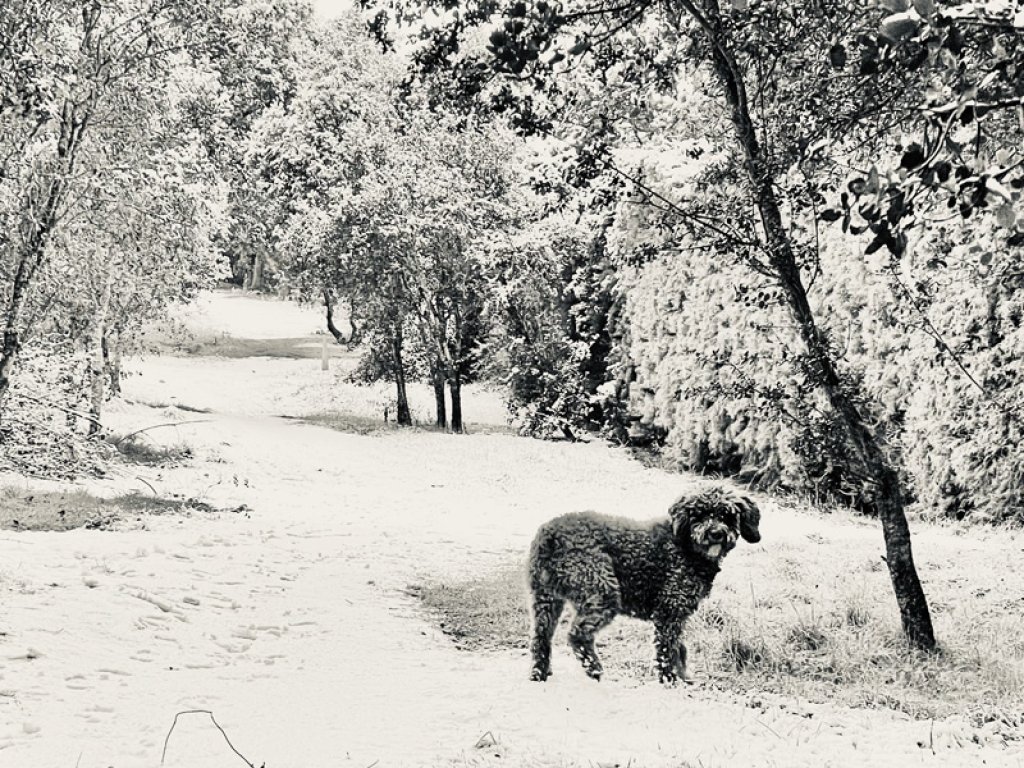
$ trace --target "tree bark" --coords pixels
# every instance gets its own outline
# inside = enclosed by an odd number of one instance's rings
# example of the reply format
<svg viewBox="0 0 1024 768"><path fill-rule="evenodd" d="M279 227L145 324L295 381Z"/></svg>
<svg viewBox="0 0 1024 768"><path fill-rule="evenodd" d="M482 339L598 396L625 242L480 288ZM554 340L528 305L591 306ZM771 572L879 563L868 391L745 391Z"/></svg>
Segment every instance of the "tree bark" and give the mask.
<svg viewBox="0 0 1024 768"><path fill-rule="evenodd" d="M101 432L101 416L105 390L106 369L105 348L106 326L111 297L113 280L113 269L110 269L105 279L103 290L98 302L92 332L90 336L90 422L88 432L91 437Z"/></svg>
<svg viewBox="0 0 1024 768"><path fill-rule="evenodd" d="M461 390L461 383L457 375L449 379L449 387L451 399L451 431L454 433L464 433L464 426L462 413Z"/></svg>
<svg viewBox="0 0 1024 768"><path fill-rule="evenodd" d="M339 344L349 346L353 344L357 337L357 329L354 319L349 319L350 331L350 335L347 339L334 322L334 303L333 298L328 290L324 288L323 295L326 317L326 325L328 330Z"/></svg>
<svg viewBox="0 0 1024 768"><path fill-rule="evenodd" d="M115 330L111 329L103 336L103 349L105 365L108 381L109 392L114 396L122 395L121 382L121 349L120 334Z"/></svg>
<svg viewBox="0 0 1024 768"><path fill-rule="evenodd" d="M929 650L935 647L934 633L927 601L914 564L910 534L898 473L888 460L880 440L866 423L856 404L860 393L848 391L852 382L843 382L825 336L818 327L809 302L789 235L785 227L771 169L760 143L751 117L742 73L728 45L715 0L707 4L708 16L703 16L689 0L681 0L681 4L705 30L711 47L714 65L723 86L737 140L744 157L747 173L764 229L769 263L784 291L786 302L796 321L801 339L818 370L819 384L857 459L866 485L870 487L873 505L881 521L887 554L886 560L901 616L903 631L910 643L918 648Z"/></svg>
<svg viewBox="0 0 1024 768"><path fill-rule="evenodd" d="M397 394L396 399L396 420L399 425L412 426L411 414L408 402L405 371L402 354L403 338L401 330L397 328L392 339L392 349L394 368L394 374Z"/></svg>
<svg viewBox="0 0 1024 768"><path fill-rule="evenodd" d="M17 264L9 298L4 311L4 324L2 342L0 346L0 421L2 421L5 397L10 388L10 376L22 343L23 331L21 327L29 290L36 273L45 259L47 245L53 230L57 224L60 207L66 195L70 178L75 166L78 146L91 117L91 104L78 109L69 98L65 98L62 108L53 174L38 211L28 202L21 214L30 222L30 232L18 253ZM87 27L94 23L99 10L88 9Z"/></svg>
<svg viewBox="0 0 1024 768"><path fill-rule="evenodd" d="M252 269L252 275L250 285L250 289L254 291L262 291L264 287L265 254L261 248L257 248L256 252L253 258Z"/></svg>
<svg viewBox="0 0 1024 768"><path fill-rule="evenodd" d="M445 378L442 366L439 362L433 366L431 376L435 399L436 420L434 424L441 429L447 429L448 423L445 394Z"/></svg>

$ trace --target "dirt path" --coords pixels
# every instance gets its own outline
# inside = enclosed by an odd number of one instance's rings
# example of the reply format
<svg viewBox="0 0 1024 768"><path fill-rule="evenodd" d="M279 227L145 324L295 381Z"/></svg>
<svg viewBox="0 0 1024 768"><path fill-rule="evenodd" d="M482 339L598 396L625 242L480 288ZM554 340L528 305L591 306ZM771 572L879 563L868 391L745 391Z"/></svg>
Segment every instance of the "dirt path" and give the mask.
<svg viewBox="0 0 1024 768"><path fill-rule="evenodd" d="M555 660L557 675L543 685L528 682L526 657L512 652L462 653L421 617L403 587L430 576L468 574L519 560L537 523L567 509L594 507L651 516L680 491L681 478L641 467L604 446L547 444L502 435L449 436L424 432L373 436L345 434L274 417L290 392L279 362L196 360L143 364L143 376L128 381L128 396L151 401L169 389L196 407L220 407L177 432L197 453L190 466L140 475L163 494L178 492L227 507L248 506L252 511L147 520L143 530L0 534L0 693L0 765L16 768L128 768L158 765L174 713L190 709L211 709L237 749L253 763L269 767L489 765L756 766L1021 765L1021 754L965 742L962 734L893 713L822 706L760 711L704 691L637 684L614 675L599 685L587 680L563 649ZM170 738L164 765L192 767L242 765L206 716L184 716ZM776 509L765 517L764 546L821 528L821 522ZM731 555L731 579L749 578L762 547L751 547ZM230 411L241 387L281 393L279 398ZM123 426L153 423L154 410L135 405L114 416ZM287 361L302 380L315 376L316 361ZM94 490L113 492L139 483L127 474ZM222 375L202 378L212 364ZM866 526L853 535L878 535Z"/></svg>

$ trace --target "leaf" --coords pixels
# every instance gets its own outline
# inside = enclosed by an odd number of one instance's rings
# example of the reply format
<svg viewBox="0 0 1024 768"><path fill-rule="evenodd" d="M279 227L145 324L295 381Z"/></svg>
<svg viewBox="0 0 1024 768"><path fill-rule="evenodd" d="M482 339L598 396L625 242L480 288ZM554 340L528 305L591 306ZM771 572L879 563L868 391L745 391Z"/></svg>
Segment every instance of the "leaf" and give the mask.
<svg viewBox="0 0 1024 768"><path fill-rule="evenodd" d="M1007 203L996 209L996 220L999 225L1008 229L1013 228L1016 222L1016 213L1012 204Z"/></svg>
<svg viewBox="0 0 1024 768"><path fill-rule="evenodd" d="M909 147L902 157L901 162L901 167L908 170L912 170L920 166L925 161L926 157L922 147L919 144L915 143Z"/></svg>
<svg viewBox="0 0 1024 768"><path fill-rule="evenodd" d="M829 51L829 58L831 66L835 69L843 69L847 62L847 55L845 47L841 44L834 44Z"/></svg>
<svg viewBox="0 0 1024 768"><path fill-rule="evenodd" d="M929 19L936 13L936 6L933 0L913 0L913 7L922 18Z"/></svg>
<svg viewBox="0 0 1024 768"><path fill-rule="evenodd" d="M827 222L834 222L842 218L843 214L842 212L834 209L827 209L821 212L820 218Z"/></svg>
<svg viewBox="0 0 1024 768"><path fill-rule="evenodd" d="M993 177L988 177L985 181L985 186L987 191L999 197L1008 202L1012 200L1009 190L997 179Z"/></svg>
<svg viewBox="0 0 1024 768"><path fill-rule="evenodd" d="M880 35L889 42L896 44L913 35L918 31L920 23L917 17L908 13L897 13L885 18L880 24Z"/></svg>
<svg viewBox="0 0 1024 768"><path fill-rule="evenodd" d="M580 55L589 50L590 46L589 40L581 39L568 51L569 55L576 56Z"/></svg>
<svg viewBox="0 0 1024 768"><path fill-rule="evenodd" d="M879 250L885 243L885 238L880 234L873 239L865 249L865 254L870 255Z"/></svg>

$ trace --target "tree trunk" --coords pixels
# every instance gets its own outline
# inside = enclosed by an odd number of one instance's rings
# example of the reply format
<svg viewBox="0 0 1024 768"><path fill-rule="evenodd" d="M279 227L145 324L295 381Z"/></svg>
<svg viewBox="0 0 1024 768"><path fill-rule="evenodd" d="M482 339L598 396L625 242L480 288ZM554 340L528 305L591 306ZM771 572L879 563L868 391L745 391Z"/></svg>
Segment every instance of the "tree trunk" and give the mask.
<svg viewBox="0 0 1024 768"><path fill-rule="evenodd" d="M258 248L253 258L252 269L252 274L250 284L250 289L254 291L262 291L264 287L265 254L262 248Z"/></svg>
<svg viewBox="0 0 1024 768"><path fill-rule="evenodd" d="M90 338L90 410L90 422L88 432L91 437L101 432L101 414L105 391L105 381L107 373L105 354L105 342L107 318L109 311L113 281L113 268L107 274L94 319L94 325Z"/></svg>
<svg viewBox="0 0 1024 768"><path fill-rule="evenodd" d="M36 272L43 262L50 231L55 222L57 208L62 192L55 181L51 186L44 210L46 217L37 227L32 236L23 248L19 257L9 299L4 314L4 326L2 342L0 349L0 421L2 421L4 399L10 387L10 378L22 341L22 319L31 283Z"/></svg>
<svg viewBox="0 0 1024 768"><path fill-rule="evenodd" d="M115 330L111 330L103 337L103 351L110 395L119 397L122 393L121 384L121 351L120 334Z"/></svg>
<svg viewBox="0 0 1024 768"><path fill-rule="evenodd" d="M400 328L395 333L392 340L392 348L395 380L397 393L397 411L396 418L399 425L408 426L412 425L411 413L409 408L406 385L406 379L402 354L403 338Z"/></svg>
<svg viewBox="0 0 1024 768"><path fill-rule="evenodd" d="M432 370L432 383L435 397L436 419L436 426L442 429L447 429L448 424L445 395L445 378L442 367L439 363L435 363Z"/></svg>
<svg viewBox="0 0 1024 768"><path fill-rule="evenodd" d="M83 134L90 121L94 102L80 106L75 104L70 97L66 97L62 105L56 149L56 165L45 195L38 208L32 205L32 198L23 206L22 218L29 223L29 234L19 250L16 271L4 315L3 339L0 348L0 421L2 421L4 399L10 387L10 376L22 342L22 317L30 288L35 275L45 259L48 241L57 223L60 207L67 193L69 180L75 168L77 152ZM91 28L99 14L99 6L82 11L87 25Z"/></svg>
<svg viewBox="0 0 1024 768"><path fill-rule="evenodd" d="M326 325L328 330L339 344L342 344L347 346L352 344L356 341L357 328L354 320L350 319L349 323L350 327L350 334L348 340L334 322L334 301L329 291L324 289L323 294L326 316Z"/></svg>
<svg viewBox="0 0 1024 768"><path fill-rule="evenodd" d="M462 414L461 391L461 383L457 375L449 379L449 386L451 398L451 431L454 433L461 433L465 432Z"/></svg>
<svg viewBox="0 0 1024 768"><path fill-rule="evenodd" d="M770 166L759 142L750 113L742 73L727 44L722 21L717 15L716 3L708 3L709 17L703 17L688 0L681 0L683 5L704 27L710 42L716 71L723 85L737 140L745 159L746 168L766 237L769 263L784 291L787 304L795 319L802 340L818 371L821 387L861 466L856 468L870 488L873 504L881 521L886 548L886 560L899 607L904 634L915 647L928 650L935 648L935 640L929 609L914 563L910 535L898 474L886 457L881 441L866 423L856 404L861 393L849 391L850 382L842 382L826 338L817 326L788 233L785 228Z"/></svg>

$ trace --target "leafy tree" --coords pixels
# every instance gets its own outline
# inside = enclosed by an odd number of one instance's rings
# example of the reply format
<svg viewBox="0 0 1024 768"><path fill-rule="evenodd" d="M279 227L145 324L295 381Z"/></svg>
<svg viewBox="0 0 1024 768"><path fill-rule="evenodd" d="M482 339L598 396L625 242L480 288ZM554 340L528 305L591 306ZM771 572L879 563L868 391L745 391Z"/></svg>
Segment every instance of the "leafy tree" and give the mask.
<svg viewBox="0 0 1024 768"><path fill-rule="evenodd" d="M167 172L150 164L130 167L117 153L119 137L141 128L151 119L158 121L169 67L202 42L202 30L214 11L204 3L181 3L170 0L93 0L85 4L48 0L42 3L7 3L0 10L0 145L0 297L3 307L3 343L0 349L0 414L19 352L55 306L78 299L69 295L76 288L88 292L94 271L77 272L64 257L80 248L100 265L107 247L119 254L132 251L130 240L141 238L141 221L127 222L123 214L148 216L152 212L118 185L137 191L153 185L146 175ZM116 258L103 271L91 310L99 328L108 325L120 263ZM114 213L110 222L103 219L105 213Z"/></svg>
<svg viewBox="0 0 1024 768"><path fill-rule="evenodd" d="M489 367L507 387L511 414L522 433L539 437L562 437L575 441L582 432L601 432L623 443L627 440L621 414L620 396L612 371L619 297L617 272L606 250L607 222L588 215L575 222L567 214L551 212L505 243L492 243L487 272L493 284L492 310L498 325L490 342Z"/></svg>
<svg viewBox="0 0 1024 768"><path fill-rule="evenodd" d="M265 3L248 0L227 0L207 30L208 44L202 49L199 63L206 76L198 78L185 106L191 123L201 132L211 162L228 184L231 226L219 241L229 260L235 277L247 289L262 290L274 283L279 259L275 230L282 218L282 207L276 199L267 196L268 190L260 181L259 168L250 161L257 141L253 133L263 115L269 110L285 107L297 93L301 55L315 34L311 4L297 0L271 0Z"/></svg>
<svg viewBox="0 0 1024 768"><path fill-rule="evenodd" d="M370 347L363 373L383 373L395 379L400 423L410 422L404 389L411 372L429 374L437 395L438 424L448 421L443 389L446 382L451 399L451 428L462 432L461 386L476 373L476 347L484 332L483 319L488 287L480 262L480 243L510 220L509 145L484 129L444 120L399 96L399 64L375 51L354 20L343 20L319 34L302 58L303 83L290 103L270 110L256 124L248 156L261 177L265 196L281 204L281 223L276 232L284 252L289 254L287 273L297 293L307 301L323 302L332 326L335 306L342 304Z"/></svg>
<svg viewBox="0 0 1024 768"><path fill-rule="evenodd" d="M865 505L881 519L890 573L907 638L917 647L933 648L934 636L927 604L914 566L902 484L896 459L871 421L871 400L857 374L844 368L837 345L808 297L808 281L819 267L816 236L822 186L841 176L840 159L877 146L884 136L875 119L913 101L917 79L895 68L835 77L845 53L834 44L852 29L870 30L871 19L861 8L838 2L784 3L679 0L668 3L466 3L427 33L414 58L423 81L436 90L440 81L428 75L441 69L453 70L460 97L511 113L520 130L560 135L576 147L578 177L582 183L608 173L629 179L635 203L663 209L666 238L677 252L721 254L764 278L772 289L766 296L784 306L800 346L786 352L809 392L820 398L847 474L861 485ZM675 131L705 140L695 153L711 152L699 173L701 182L688 199L660 193L623 165L615 152L655 140L665 124L658 100L672 96L678 83L698 92L703 109ZM460 50L471 29L490 27L487 51ZM374 26L386 35L390 21L385 5ZM408 3L395 18L409 18ZM434 5L425 1L414 6L422 11Z"/></svg>

